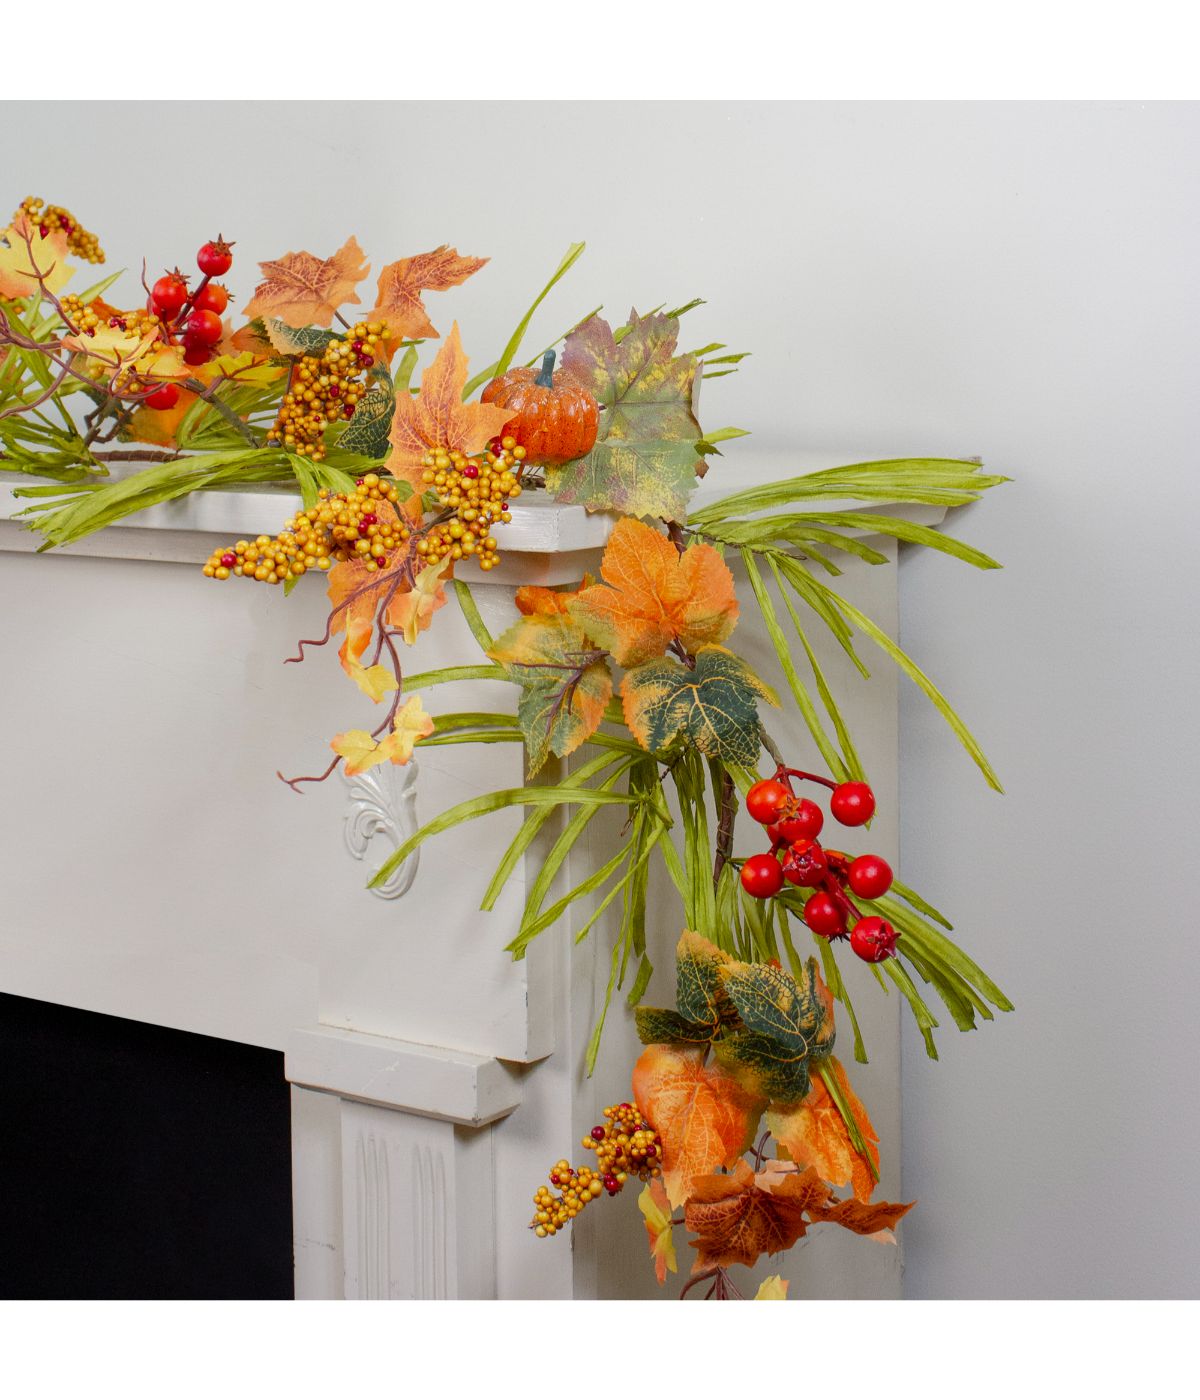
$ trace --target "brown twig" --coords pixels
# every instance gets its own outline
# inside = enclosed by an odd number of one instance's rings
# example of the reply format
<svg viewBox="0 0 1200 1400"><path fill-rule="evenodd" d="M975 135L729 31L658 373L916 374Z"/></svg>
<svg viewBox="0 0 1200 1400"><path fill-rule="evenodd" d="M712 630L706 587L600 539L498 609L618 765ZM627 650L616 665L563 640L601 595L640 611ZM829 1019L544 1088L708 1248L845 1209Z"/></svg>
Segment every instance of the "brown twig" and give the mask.
<svg viewBox="0 0 1200 1400"><path fill-rule="evenodd" d="M737 808L736 789L732 776L727 769L723 769L719 813L719 819L716 839L713 878L714 888L718 883L722 872L731 857Z"/></svg>

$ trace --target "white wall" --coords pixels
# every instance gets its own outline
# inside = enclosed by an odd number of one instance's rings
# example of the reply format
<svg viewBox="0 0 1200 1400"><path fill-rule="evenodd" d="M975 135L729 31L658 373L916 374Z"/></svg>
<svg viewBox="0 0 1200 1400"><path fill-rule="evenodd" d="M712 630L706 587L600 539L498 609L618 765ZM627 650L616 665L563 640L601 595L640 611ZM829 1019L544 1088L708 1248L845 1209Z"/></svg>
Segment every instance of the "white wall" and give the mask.
<svg viewBox="0 0 1200 1400"><path fill-rule="evenodd" d="M434 300L433 321L444 330L455 315L480 362L493 354L570 239L587 237L590 251L531 332L538 345L602 300L612 313L702 294L710 303L688 319L691 343L717 338L756 352L743 374L706 385L705 423L753 427L747 451L830 448L877 455L976 453L1017 480L950 527L1006 560L1005 574L976 575L949 561L908 555L903 566L903 640L958 701L1007 782L1008 798L991 795L919 696L904 708L904 876L957 916L963 938L1018 1002L1017 1014L968 1038L943 1030L941 1065L925 1062L915 1033L905 1038L905 1189L923 1203L905 1225L910 1296L1165 1296L1200 1292L1193 1243L1200 1217L1191 1164L1199 1143L1191 902L1197 658L1190 514L1196 417L1198 108L1167 105L610 105L26 106L22 141L4 154L9 202L33 191L74 207L121 265L182 263L217 228L239 241L234 286L248 294L253 262L299 246L326 254L354 231L376 264L445 241L495 260L467 289ZM96 153L149 143L164 157L136 165L133 206ZM720 467L737 484L737 446Z"/></svg>

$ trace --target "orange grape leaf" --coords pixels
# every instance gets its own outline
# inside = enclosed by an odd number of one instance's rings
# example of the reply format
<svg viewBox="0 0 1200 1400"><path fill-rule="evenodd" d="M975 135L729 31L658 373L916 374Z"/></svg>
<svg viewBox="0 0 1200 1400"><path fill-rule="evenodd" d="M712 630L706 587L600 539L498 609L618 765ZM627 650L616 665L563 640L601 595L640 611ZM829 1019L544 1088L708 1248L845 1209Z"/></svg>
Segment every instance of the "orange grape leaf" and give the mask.
<svg viewBox="0 0 1200 1400"><path fill-rule="evenodd" d="M0 298L22 299L38 292L38 284L34 269L41 273L50 292L58 292L74 274L67 261L67 234L62 230L52 230L43 237L38 226L30 223L22 216L0 234ZM30 234L31 242L27 244L22 233Z"/></svg>
<svg viewBox="0 0 1200 1400"><path fill-rule="evenodd" d="M550 616L567 614L572 600L581 590L591 585L595 581L588 573L575 588L562 590L534 585L523 586L516 591L515 602L518 609L524 616L543 615Z"/></svg>
<svg viewBox="0 0 1200 1400"><path fill-rule="evenodd" d="M259 263L264 278L242 313L248 318L272 316L297 329L313 325L329 327L337 310L344 304L361 302L354 288L370 271L355 237L351 237L332 258L321 259L305 251L286 253L281 259Z"/></svg>
<svg viewBox="0 0 1200 1400"><path fill-rule="evenodd" d="M376 306L366 319L386 322L389 342L411 339L436 338L439 334L429 320L421 295L425 291L442 291L459 285L485 265L488 259L459 256L456 249L443 245L433 251L402 259L385 266L379 274Z"/></svg>
<svg viewBox="0 0 1200 1400"><path fill-rule="evenodd" d="M895 1237L891 1232L900 1219L914 1207L916 1202L901 1204L882 1202L869 1205L857 1199L840 1200L813 1215L813 1223L835 1223L856 1233L878 1240L883 1243L895 1243Z"/></svg>
<svg viewBox="0 0 1200 1400"><path fill-rule="evenodd" d="M686 1226L698 1236L689 1242L698 1250L695 1270L738 1263L752 1266L762 1254L775 1254L788 1249L807 1232L808 1224L804 1214L811 1204L811 1192L798 1191L789 1179L776 1186L773 1179L764 1187L744 1159L738 1161L732 1174L705 1175L694 1180L685 1208Z"/></svg>
<svg viewBox="0 0 1200 1400"><path fill-rule="evenodd" d="M755 1300L786 1300L789 1285L789 1281L784 1279L779 1275L771 1275L761 1283L755 1295Z"/></svg>
<svg viewBox="0 0 1200 1400"><path fill-rule="evenodd" d="M361 620L373 625L375 614L381 601L397 582L397 575L409 559L408 550L398 548L383 567L372 571L358 557L337 563L329 573L328 596L331 603L330 633L335 634L346 629L352 621ZM399 510L388 501L380 501L375 510L380 523L394 524L403 516L408 518L405 523L418 524L422 517L421 497L414 495L399 504Z"/></svg>
<svg viewBox="0 0 1200 1400"><path fill-rule="evenodd" d="M814 1074L809 1095L797 1104L771 1107L767 1112L766 1123L774 1138L798 1164L812 1167L822 1179L836 1186L852 1185L855 1196L861 1201L870 1201L876 1179L867 1160L852 1144L845 1122L823 1081ZM836 1057L830 1056L829 1063L849 1107L857 1122L877 1173L879 1164L878 1137L864 1107L851 1087L844 1068Z"/></svg>
<svg viewBox="0 0 1200 1400"><path fill-rule="evenodd" d="M433 613L446 603L444 582L453 566L453 558L448 554L441 562L428 565L417 574L412 589L398 593L389 606L385 619L389 626L401 629L407 645L414 645L419 633L430 628Z"/></svg>
<svg viewBox="0 0 1200 1400"><path fill-rule="evenodd" d="M392 451L385 465L393 476L411 483L418 490L422 489L423 458L429 449L440 447L470 455L480 452L515 414L513 410L495 406L461 401L467 378L468 361L462 349L457 322L430 366L423 372L419 394L400 394L397 398L389 436Z"/></svg>
<svg viewBox="0 0 1200 1400"><path fill-rule="evenodd" d="M348 625L346 639L338 653L343 668L365 694L376 703L380 702L387 692L399 688L399 682L390 670L382 664L364 666L360 659L372 635L371 624L355 617Z"/></svg>
<svg viewBox="0 0 1200 1400"><path fill-rule="evenodd" d="M737 624L738 608L732 574L715 548L707 543L694 544L681 555L663 533L634 519L622 518L615 527L600 564L604 583L584 589L570 607L579 624L624 667L633 667L660 656L674 639L690 652L725 640Z"/></svg>
<svg viewBox="0 0 1200 1400"><path fill-rule="evenodd" d="M740 1158L757 1127L765 1102L753 1096L719 1067L706 1067L703 1050L651 1044L640 1056L633 1070L633 1090L638 1109L658 1133L663 1145L664 1184L672 1207L687 1199L694 1178L731 1165Z"/></svg>
<svg viewBox="0 0 1200 1400"><path fill-rule="evenodd" d="M649 1239L651 1256L654 1261L657 1280L660 1285L664 1284L667 1271L677 1272L678 1268L671 1216L671 1207L661 1180L653 1179L639 1195L638 1203Z"/></svg>

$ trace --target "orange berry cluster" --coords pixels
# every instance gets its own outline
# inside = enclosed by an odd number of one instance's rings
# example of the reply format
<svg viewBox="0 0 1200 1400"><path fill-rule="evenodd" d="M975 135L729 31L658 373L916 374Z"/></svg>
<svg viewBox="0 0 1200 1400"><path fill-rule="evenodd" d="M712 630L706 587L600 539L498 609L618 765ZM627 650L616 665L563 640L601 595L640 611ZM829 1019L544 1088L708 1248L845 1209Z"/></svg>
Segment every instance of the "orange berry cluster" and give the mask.
<svg viewBox="0 0 1200 1400"><path fill-rule="evenodd" d="M440 505L452 509L453 517L432 529L416 548L428 563L436 563L449 556L455 560L474 557L485 572L495 568L500 559L497 543L491 531L497 525L510 523L509 501L521 494L520 477L526 450L508 436L493 444L493 450L470 458L459 451L439 448L424 455L422 481L432 487Z"/></svg>
<svg viewBox="0 0 1200 1400"><path fill-rule="evenodd" d="M631 1175L645 1181L661 1172L661 1144L654 1129L644 1122L634 1105L623 1103L604 1109L605 1124L595 1126L581 1144L597 1154L597 1168L573 1167L565 1158L556 1163L548 1178L550 1186L540 1186L534 1195L535 1214L530 1226L540 1239L555 1234L578 1215L585 1206L605 1192L612 1196L620 1192ZM549 1188L558 1188L558 1195Z"/></svg>
<svg viewBox="0 0 1200 1400"><path fill-rule="evenodd" d="M324 433L332 423L352 418L365 391L364 376L374 365L386 339L386 322L358 323L340 337L329 341L320 355L304 355L295 364L269 440L291 452L319 461L325 458Z"/></svg>
<svg viewBox="0 0 1200 1400"><path fill-rule="evenodd" d="M105 255L99 244L97 235L86 230L68 210L56 205L47 205L39 198L28 196L13 216L14 223L22 214L26 216L32 224L38 227L43 237L54 231L61 229L68 234L67 245L70 252L85 262L99 264L105 262Z"/></svg>
<svg viewBox="0 0 1200 1400"><path fill-rule="evenodd" d="M85 303L77 296L70 294L61 298L62 307L71 324L84 334L94 333L97 329L106 326L140 338L159 328L161 322L155 314L143 308L127 311L114 311L98 299Z"/></svg>
<svg viewBox="0 0 1200 1400"><path fill-rule="evenodd" d="M393 552L407 543L413 532L393 508L399 496L395 485L372 472L359 481L353 494L332 494L322 489L316 507L298 512L274 539L262 536L214 551L203 568L204 576L223 580L236 575L275 585L301 576L311 568L327 572L333 563L359 559L370 573L382 567Z"/></svg>

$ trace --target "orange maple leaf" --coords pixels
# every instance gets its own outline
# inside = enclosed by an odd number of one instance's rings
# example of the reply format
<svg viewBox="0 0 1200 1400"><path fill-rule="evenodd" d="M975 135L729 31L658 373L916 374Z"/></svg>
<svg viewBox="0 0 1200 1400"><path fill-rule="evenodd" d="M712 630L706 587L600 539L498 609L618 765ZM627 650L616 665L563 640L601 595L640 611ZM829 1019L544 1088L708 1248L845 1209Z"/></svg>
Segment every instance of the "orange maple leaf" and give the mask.
<svg viewBox="0 0 1200 1400"><path fill-rule="evenodd" d="M436 338L439 334L429 320L421 295L422 291L442 291L459 285L485 265L488 259L459 256L456 249L443 245L434 250L388 264L380 272L377 288L377 304L367 319L387 322L388 342L410 339Z"/></svg>
<svg viewBox="0 0 1200 1400"><path fill-rule="evenodd" d="M483 450L515 413L499 406L462 402L462 393L466 383L468 361L462 349L457 322L430 366L423 374L418 395L400 394L397 398L389 436L392 451L385 465L392 475L422 489L423 458L430 449L439 447L473 455Z"/></svg>
<svg viewBox="0 0 1200 1400"><path fill-rule="evenodd" d="M765 1120L773 1136L798 1164L814 1168L822 1179L836 1186L852 1185L856 1197L861 1201L870 1201L876 1179L867 1161L851 1142L845 1122L823 1081L814 1074L810 1093L798 1104L771 1108ZM845 1100L857 1122L877 1173L879 1164L878 1137L864 1107L851 1087L844 1068L836 1057L831 1056L829 1062Z"/></svg>
<svg viewBox="0 0 1200 1400"><path fill-rule="evenodd" d="M583 589L590 586L594 581L591 575L586 575L575 588L562 590L535 585L524 585L516 591L514 600L519 612L526 616L542 615L546 616L567 615L571 601Z"/></svg>
<svg viewBox="0 0 1200 1400"><path fill-rule="evenodd" d="M620 665L631 668L660 656L676 638L689 652L725 640L736 626L738 610L732 574L715 548L705 543L692 545L681 555L663 533L635 519L622 517L613 531L600 565L604 583L583 590L572 605L572 614L590 637L612 653Z"/></svg>
<svg viewBox="0 0 1200 1400"><path fill-rule="evenodd" d="M321 259L305 251L286 253L281 259L259 263L264 277L242 313L248 318L272 316L295 328L313 325L329 327L337 310L344 304L361 302L354 288L370 271L355 237L351 236L343 247L329 259Z"/></svg>
<svg viewBox="0 0 1200 1400"><path fill-rule="evenodd" d="M703 1051L658 1044L649 1046L637 1060L632 1078L635 1101L646 1120L656 1129L662 1142L664 1182L671 1205L678 1205L689 1196L693 1179L737 1161L753 1136L765 1103L751 1094L718 1066L705 1067Z"/></svg>

